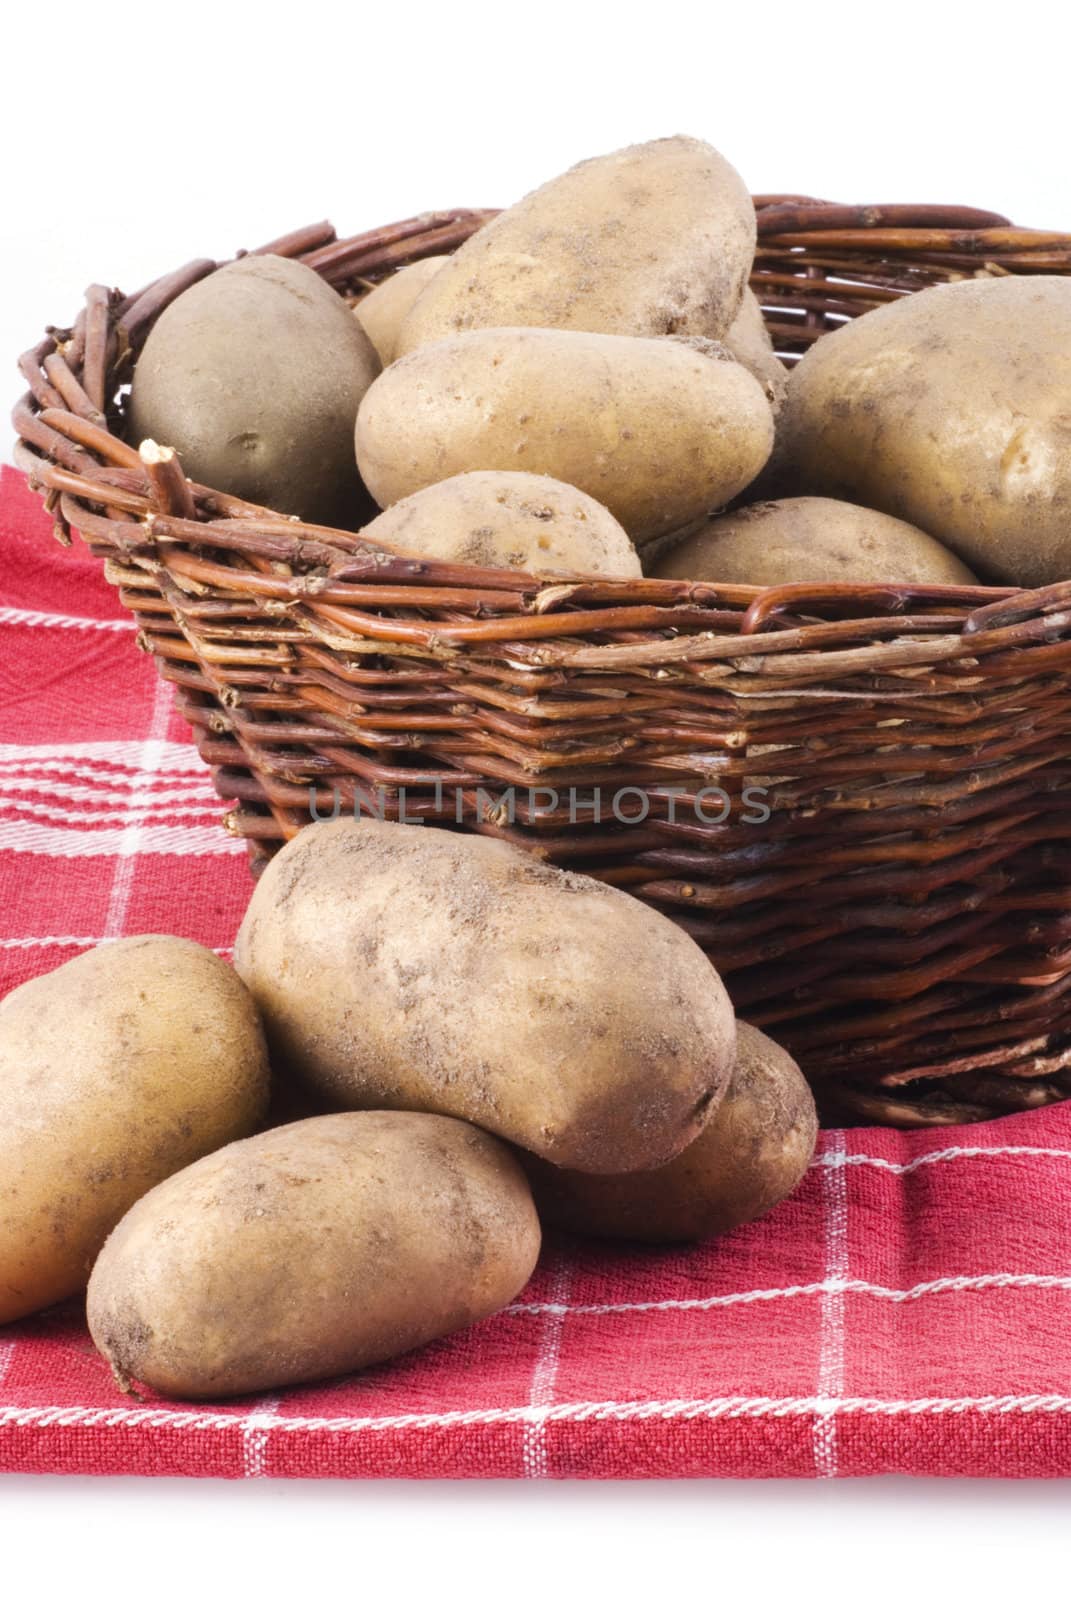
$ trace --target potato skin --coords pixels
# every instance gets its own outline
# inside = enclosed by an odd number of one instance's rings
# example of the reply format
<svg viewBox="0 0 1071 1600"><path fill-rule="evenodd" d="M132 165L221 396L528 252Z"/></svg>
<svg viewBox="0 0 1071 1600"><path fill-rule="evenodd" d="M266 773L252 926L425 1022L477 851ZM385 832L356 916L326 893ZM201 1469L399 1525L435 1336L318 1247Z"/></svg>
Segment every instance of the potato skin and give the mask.
<svg viewBox="0 0 1071 1600"><path fill-rule="evenodd" d="M237 939L235 962L261 1009L276 1065L292 1071L339 1107L412 1109L460 1116L547 1157L584 1170L618 1172L667 1160L695 1136L725 1087L735 1050L732 1011L720 979L697 945L667 919L622 892L585 877L556 871L505 841L365 818L316 823L303 829L269 864L257 885Z"/></svg>
<svg viewBox="0 0 1071 1600"><path fill-rule="evenodd" d="M390 365L397 353L397 340L400 327L415 301L430 281L448 260L448 256L428 256L413 262L393 273L374 288L355 305L354 313L374 346L383 368Z"/></svg>
<svg viewBox="0 0 1071 1600"><path fill-rule="evenodd" d="M491 329L460 334L423 347L395 362L369 389L357 415L356 448L362 477L382 507L458 473L479 470L528 470L573 484L609 509L636 544L646 542L724 504L752 481L768 459L773 443L773 416L760 384L717 345L704 340L648 339L540 329Z"/></svg>
<svg viewBox="0 0 1071 1600"><path fill-rule="evenodd" d="M470 328L531 326L646 337L677 333L716 338L725 332L737 311L756 246L755 212L748 190L734 168L707 143L690 137L677 136L632 146L581 163L536 190L484 226L463 245L420 296L399 332L397 355Z"/></svg>
<svg viewBox="0 0 1071 1600"><path fill-rule="evenodd" d="M96 1252L124 1211L153 1185L193 1160L257 1127L268 1106L268 1068L264 1038L252 1001L235 973L214 954L188 939L145 935L100 946L10 992L0 1009L0 1323L15 1319L61 1300L85 1287Z"/></svg>
<svg viewBox="0 0 1071 1600"><path fill-rule="evenodd" d="M453 563L512 568L537 573L565 573L622 578L640 577L640 560L624 529L604 507L575 487L541 475L519 472L473 472L456 475L396 502L362 530L370 540L382 542L405 553Z"/></svg>
<svg viewBox="0 0 1071 1600"><path fill-rule="evenodd" d="M676 1158L653 1171L599 1177L561 1169L521 1151L521 1161L529 1175L540 1214L546 1225L596 1237L659 1243L696 1241L725 1232L774 1208L803 1178L814 1152L818 1123L812 1092L789 1054L756 1028L737 1022L737 1064L724 1099L699 1136Z"/></svg>
<svg viewBox="0 0 1071 1600"><path fill-rule="evenodd" d="M1071 577L1071 279L1033 275L961 282L928 289L874 310L818 341L791 374L778 447L778 475L807 492L839 495L907 519L946 543L975 570L998 582L1040 587Z"/></svg>
<svg viewBox="0 0 1071 1600"><path fill-rule="evenodd" d="M788 372L776 354L766 324L760 304L754 293L746 288L737 314L721 340L732 357L747 369L761 383L776 416L783 402L788 382Z"/></svg>
<svg viewBox="0 0 1071 1600"><path fill-rule="evenodd" d="M788 583L880 583L972 585L979 581L962 561L929 535L903 521L869 509L822 497L801 497L761 502L713 519L665 554L650 568L650 577L729 584L778 585Z"/></svg>
<svg viewBox="0 0 1071 1600"><path fill-rule="evenodd" d="M270 256L248 256L227 265L184 292L158 319L138 360L131 388L128 433L135 443L148 438L177 449L187 475L203 484L315 523L351 526L364 496L352 455L352 428L360 400L381 367L373 346L344 301L310 269L298 262Z"/></svg>
<svg viewBox="0 0 1071 1600"><path fill-rule="evenodd" d="M230 1145L170 1178L137 1203L111 1234L93 1270L87 1304L90 1333L124 1388L136 1380L172 1398L219 1399L294 1383L330 1378L401 1354L498 1311L518 1294L534 1268L540 1248L539 1224L524 1175L508 1149L488 1134L450 1118L398 1112L355 1112L312 1118Z"/></svg>

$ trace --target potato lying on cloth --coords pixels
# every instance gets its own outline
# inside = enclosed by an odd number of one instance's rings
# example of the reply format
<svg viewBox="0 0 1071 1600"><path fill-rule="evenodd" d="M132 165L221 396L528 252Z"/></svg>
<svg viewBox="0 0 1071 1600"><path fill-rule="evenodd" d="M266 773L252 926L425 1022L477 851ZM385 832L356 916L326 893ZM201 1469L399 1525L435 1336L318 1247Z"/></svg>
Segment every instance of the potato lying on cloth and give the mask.
<svg viewBox="0 0 1071 1600"><path fill-rule="evenodd" d="M748 191L734 168L708 143L679 135L632 146L581 163L540 188L484 226L464 244L420 295L399 333L397 355L469 328L530 326L643 336L686 334L716 338L725 332L737 312L757 241L755 211Z"/></svg>
<svg viewBox="0 0 1071 1600"><path fill-rule="evenodd" d="M216 1399L338 1375L393 1357L502 1309L525 1285L539 1256L540 1230L527 1183L512 1154L489 1134L448 1117L368 1111L320 1117L279 1127L210 1155L157 1187L134 1206L109 1238L94 1268L87 1298L90 1333L124 1388L138 1381L170 1397Z"/></svg>
<svg viewBox="0 0 1071 1600"><path fill-rule="evenodd" d="M521 1152L543 1222L580 1234L653 1243L701 1240L761 1216L785 1198L800 1182L813 1155L818 1125L813 1095L804 1077L788 1053L756 1028L737 1022L737 1063L724 1099L698 1137L677 1157L655 1170L607 1177L565 1170Z"/></svg>
<svg viewBox="0 0 1071 1600"><path fill-rule="evenodd" d="M696 1135L726 1086L735 1048L732 1010L719 977L697 945L669 920L617 889L545 866L527 852L503 841L369 819L320 822L305 828L266 866L239 931L234 960L260 1007L275 1059L341 1107L418 1109L462 1117L556 1161L584 1170L616 1172L667 1161Z"/></svg>
<svg viewBox="0 0 1071 1600"><path fill-rule="evenodd" d="M789 583L892 583L916 585L973 585L978 581L968 567L934 538L900 519L843 502L819 497L799 497L758 503L713 519L663 555L649 570L652 577L729 584L779 585Z"/></svg>
<svg viewBox="0 0 1071 1600"><path fill-rule="evenodd" d="M445 256L428 256L408 264L378 284L354 307L354 312L375 348L383 367L389 366L398 353L397 344L399 330L416 299L449 258Z"/></svg>
<svg viewBox="0 0 1071 1600"><path fill-rule="evenodd" d="M721 340L729 353L761 383L776 414L782 404L788 381L788 372L776 354L758 299L750 289L746 289L737 315Z"/></svg>
<svg viewBox="0 0 1071 1600"><path fill-rule="evenodd" d="M395 362L368 390L357 416L356 449L362 477L382 507L458 473L480 470L527 470L573 484L608 508L636 543L652 539L726 503L759 474L773 445L773 413L758 381L715 344L702 340L636 338L551 330L510 328L463 333L426 346Z"/></svg>
<svg viewBox="0 0 1071 1600"><path fill-rule="evenodd" d="M0 1005L0 1323L58 1302L86 1286L94 1257L109 1231L133 1202L162 1179L217 1147L254 1130L268 1108L268 1069L264 1039L251 999L233 970L211 952L183 938L144 936L103 945L12 991Z"/></svg>
<svg viewBox="0 0 1071 1600"><path fill-rule="evenodd" d="M868 313L817 342L792 373L782 414L777 469L805 491L851 498L906 519L945 542L975 570L999 582L1033 587L1071 578L1071 279L1031 275L959 282L915 293Z"/></svg>
<svg viewBox="0 0 1071 1600"><path fill-rule="evenodd" d="M486 471L459 474L398 501L363 529L369 540L380 541L404 553L453 563L619 578L640 577L640 560L626 533L607 509L575 487L534 473Z"/></svg>
<svg viewBox="0 0 1071 1600"><path fill-rule="evenodd" d="M148 438L177 449L186 475L208 486L314 523L351 526L364 495L352 457L352 431L358 403L381 367L372 344L345 302L311 269L295 261L269 256L248 256L226 266L185 291L159 317L136 364L130 397L129 432L135 443Z"/></svg>

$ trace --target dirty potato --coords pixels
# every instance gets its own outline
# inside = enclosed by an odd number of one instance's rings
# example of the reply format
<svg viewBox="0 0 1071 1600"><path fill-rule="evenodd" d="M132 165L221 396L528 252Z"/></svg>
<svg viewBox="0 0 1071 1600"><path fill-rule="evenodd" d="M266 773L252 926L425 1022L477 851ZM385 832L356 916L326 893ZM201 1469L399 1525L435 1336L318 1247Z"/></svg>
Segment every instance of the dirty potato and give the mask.
<svg viewBox="0 0 1071 1600"><path fill-rule="evenodd" d="M398 501L364 528L365 536L406 554L466 565L505 567L531 572L626 578L641 576L639 557L625 531L603 506L571 485L533 473L488 471L459 474Z"/></svg>
<svg viewBox="0 0 1071 1600"><path fill-rule="evenodd" d="M917 292L874 310L819 340L793 371L782 411L777 472L806 492L852 499L907 520L939 539L989 581L1033 587L1071 578L1071 278L1026 275L965 281Z"/></svg>
<svg viewBox="0 0 1071 1600"><path fill-rule="evenodd" d="M125 1390L137 1382L173 1398L220 1399L287 1384L331 1378L396 1356L498 1311L521 1290L536 1264L541 1234L527 1183L511 1152L489 1134L451 1118L396 1112L366 1112L324 1116L279 1127L208 1156L152 1190L123 1219L105 1244L89 1282L88 1313L91 1336Z"/></svg>
<svg viewBox="0 0 1071 1600"><path fill-rule="evenodd" d="M368 819L322 822L306 827L269 863L255 890L236 945L235 963L258 1003L277 1062L341 1107L423 1110L465 1118L560 1163L591 1171L617 1172L667 1161L695 1136L724 1090L735 1051L732 1009L718 975L697 945L668 919L613 887L544 865L526 851L500 840Z"/></svg>
<svg viewBox="0 0 1071 1600"><path fill-rule="evenodd" d="M109 1231L133 1202L160 1180L222 1144L254 1131L268 1109L268 1068L264 1039L252 1001L235 972L213 953L186 939L145 935L104 944L9 993L0 1009L0 1323L51 1305L85 1287L96 1254Z"/></svg>
<svg viewBox="0 0 1071 1600"><path fill-rule="evenodd" d="M396 356L399 330L416 299L449 258L445 256L428 256L408 264L378 284L355 305L354 312L375 348L383 367L389 366Z"/></svg>
<svg viewBox="0 0 1071 1600"><path fill-rule="evenodd" d="M788 1053L759 1030L738 1021L736 1065L726 1095L700 1135L677 1157L655 1170L606 1177L566 1170L521 1152L544 1223L585 1235L653 1243L695 1241L724 1232L764 1214L794 1190L808 1168L818 1132L815 1105L808 1083Z"/></svg>
<svg viewBox="0 0 1071 1600"><path fill-rule="evenodd" d="M678 135L639 144L583 162L539 188L480 229L456 253L419 296L399 332L397 355L453 334L475 328L528 326L646 337L673 334L720 338L736 316L757 241L755 215L750 195L735 169L709 143Z"/></svg>
<svg viewBox="0 0 1071 1600"><path fill-rule="evenodd" d="M705 340L640 338L529 328L466 332L423 347L395 362L370 388L357 414L356 449L362 476L378 503L384 507L457 473L526 470L570 483L605 506L638 545L726 504L759 474L773 445L773 413L759 382L720 347Z"/></svg>
<svg viewBox="0 0 1071 1600"><path fill-rule="evenodd" d="M979 582L969 568L936 539L896 517L823 497L800 497L760 502L713 519L675 545L650 568L650 576L677 580L768 586L796 583L823 585L835 583L929 585L973 585Z"/></svg>

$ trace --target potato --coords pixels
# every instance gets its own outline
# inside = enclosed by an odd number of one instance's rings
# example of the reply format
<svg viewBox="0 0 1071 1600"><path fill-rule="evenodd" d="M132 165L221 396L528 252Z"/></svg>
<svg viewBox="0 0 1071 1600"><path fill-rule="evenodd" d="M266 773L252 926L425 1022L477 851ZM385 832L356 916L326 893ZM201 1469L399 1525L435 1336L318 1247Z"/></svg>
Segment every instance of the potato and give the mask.
<svg viewBox="0 0 1071 1600"><path fill-rule="evenodd" d="M548 1225L591 1236L658 1243L702 1240L761 1216L785 1198L801 1181L813 1156L818 1126L813 1096L804 1077L788 1053L756 1028L737 1022L737 1063L724 1099L699 1136L677 1157L655 1170L612 1176L598 1176L565 1170L521 1152L542 1220Z"/></svg>
<svg viewBox="0 0 1071 1600"><path fill-rule="evenodd" d="M264 1039L251 999L234 971L211 952L185 939L147 935L104 944L10 992L0 1009L0 1323L51 1305L84 1288L96 1253L110 1230L132 1203L163 1178L258 1125L268 1106L268 1070Z"/></svg>
<svg viewBox="0 0 1071 1600"><path fill-rule="evenodd" d="M623 892L582 876L557 871L505 841L365 818L320 822L305 828L266 866L238 934L235 963L260 1006L275 1060L343 1109L394 1108L458 1115L563 1164L590 1171L621 1172L667 1160L695 1136L724 1089L735 1051L732 1011L719 977L697 945L668 919Z"/></svg>
<svg viewBox="0 0 1071 1600"><path fill-rule="evenodd" d="M398 1355L498 1311L522 1289L537 1262L541 1234L526 1179L509 1151L490 1135L453 1119L400 1112L357 1112L320 1117L279 1127L203 1158L141 1198L110 1236L94 1268L87 1301L91 1336L125 1390L137 1381L173 1398L218 1399L293 1383L330 1378Z"/></svg>
<svg viewBox="0 0 1071 1600"><path fill-rule="evenodd" d="M650 571L651 577L730 584L778 585L789 583L891 583L921 585L973 585L978 581L967 566L933 538L907 523L881 513L830 499L803 497L761 502L712 520L660 558Z"/></svg>
<svg viewBox="0 0 1071 1600"><path fill-rule="evenodd" d="M363 494L352 456L352 432L358 404L381 365L370 340L341 297L301 262L268 256L247 256L222 268L184 292L159 317L136 364L129 404L129 434L136 443L148 438L177 449L188 476L211 487L317 524L353 526Z"/></svg>
<svg viewBox="0 0 1071 1600"><path fill-rule="evenodd" d="M975 570L1000 583L1038 587L1071 578L1071 278L1030 276L965 281L922 291L878 308L820 340L792 373L782 418L780 465L804 491L853 499L913 522L948 545Z"/></svg>
<svg viewBox="0 0 1071 1600"><path fill-rule="evenodd" d="M534 473L486 471L459 474L398 501L362 530L371 541L380 541L403 553L463 564L619 578L640 577L640 561L624 530L604 507L575 487Z"/></svg>
<svg viewBox="0 0 1071 1600"><path fill-rule="evenodd" d="M788 373L775 352L759 301L750 289L746 289L738 313L722 339L728 352L761 383L776 415L783 401L788 381Z"/></svg>
<svg viewBox="0 0 1071 1600"><path fill-rule="evenodd" d="M632 146L582 163L533 192L472 235L421 294L399 332L397 355L469 328L528 326L639 336L681 334L717 338L727 330L739 307L757 241L754 207L740 176L708 143L680 136Z"/></svg>
<svg viewBox="0 0 1071 1600"><path fill-rule="evenodd" d="M479 470L528 470L570 483L606 506L636 543L647 541L726 503L756 476L768 458L773 442L773 414L758 382L717 345L702 340L652 339L535 329L494 329L458 334L399 358L371 387L360 406L356 428L357 457L364 480L382 507L458 473Z"/></svg>
<svg viewBox="0 0 1071 1600"><path fill-rule="evenodd" d="M444 256L429 256L408 264L377 285L354 307L355 314L375 348L383 368L395 359L399 329L417 297L450 257Z"/></svg>

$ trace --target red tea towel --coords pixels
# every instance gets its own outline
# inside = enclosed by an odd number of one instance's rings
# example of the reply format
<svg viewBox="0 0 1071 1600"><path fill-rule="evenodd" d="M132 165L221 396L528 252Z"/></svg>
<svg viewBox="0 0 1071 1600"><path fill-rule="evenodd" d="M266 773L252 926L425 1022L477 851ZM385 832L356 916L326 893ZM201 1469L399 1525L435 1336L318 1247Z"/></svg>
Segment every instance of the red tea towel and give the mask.
<svg viewBox="0 0 1071 1600"><path fill-rule="evenodd" d="M625 1249L548 1239L539 1269L518 1303L472 1329L354 1378L228 1405L177 1405L122 1397L90 1343L78 1304L0 1330L0 1466L11 1471L214 1475L475 1477L826 1476L900 1472L937 1475L1058 1476L1071 1473L1071 1107L1057 1107L962 1130L827 1132L801 1189L772 1215L698 1249ZM84 550L61 551L19 474L3 469L0 501L0 993L107 938L156 930L189 936L227 954L251 886L243 851L218 825L221 806L151 663L134 649L134 627Z"/></svg>

